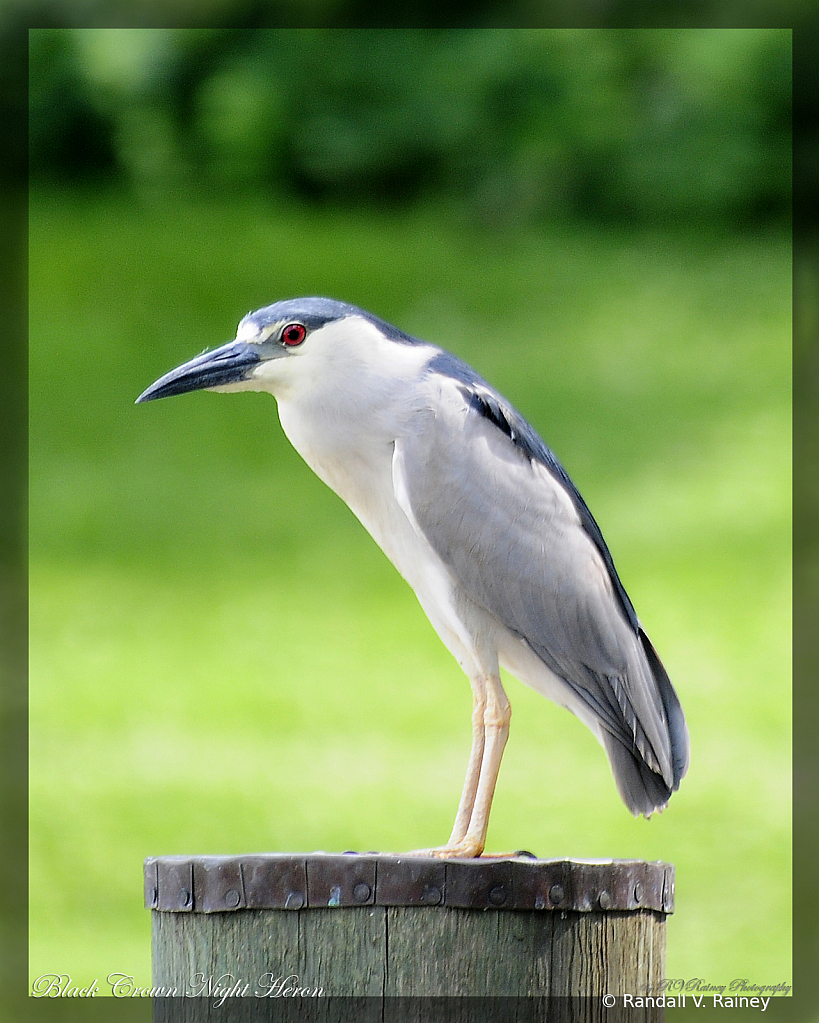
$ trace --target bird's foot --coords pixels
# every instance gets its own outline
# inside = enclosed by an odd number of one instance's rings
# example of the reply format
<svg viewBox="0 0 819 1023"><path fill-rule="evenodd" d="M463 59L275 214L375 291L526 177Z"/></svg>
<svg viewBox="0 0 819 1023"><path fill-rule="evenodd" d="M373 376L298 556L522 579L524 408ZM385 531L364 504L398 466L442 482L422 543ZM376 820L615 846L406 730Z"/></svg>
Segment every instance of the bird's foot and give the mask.
<svg viewBox="0 0 819 1023"><path fill-rule="evenodd" d="M466 837L456 842L450 842L443 846L434 848L414 850L406 854L412 856L426 856L438 858L475 858L480 857L483 851L483 842Z"/></svg>
<svg viewBox="0 0 819 1023"><path fill-rule="evenodd" d="M414 856L426 856L438 858L472 858L495 859L538 859L535 854L527 850L518 850L510 852L486 852L481 849L478 844L463 840L456 843L449 843L445 846L428 849L413 850L403 855Z"/></svg>

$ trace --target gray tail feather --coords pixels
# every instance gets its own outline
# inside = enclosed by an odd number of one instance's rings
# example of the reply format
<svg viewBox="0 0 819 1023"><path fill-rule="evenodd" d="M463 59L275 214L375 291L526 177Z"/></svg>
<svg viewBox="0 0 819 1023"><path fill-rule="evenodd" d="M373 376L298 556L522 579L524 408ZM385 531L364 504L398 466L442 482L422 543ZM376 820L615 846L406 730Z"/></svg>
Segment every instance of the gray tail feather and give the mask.
<svg viewBox="0 0 819 1023"><path fill-rule="evenodd" d="M617 738L606 731L603 735L603 741L618 790L623 801L634 816L643 815L647 817L657 810L662 810L668 803L672 790L660 775L651 770L638 753L632 752Z"/></svg>
<svg viewBox="0 0 819 1023"><path fill-rule="evenodd" d="M689 736L683 712L672 684L657 654L645 633L640 629L639 636L663 709L666 722L672 772L671 778L660 775L648 766L635 747L625 746L621 740L607 732L603 736L604 744L619 793L632 814L648 816L666 806L673 792L677 790L689 764Z"/></svg>
<svg viewBox="0 0 819 1023"><path fill-rule="evenodd" d="M688 769L690 748L689 737L684 715L677 695L661 661L647 636L641 629L639 636L662 702L668 727L673 773L673 782L672 791L676 791Z"/></svg>

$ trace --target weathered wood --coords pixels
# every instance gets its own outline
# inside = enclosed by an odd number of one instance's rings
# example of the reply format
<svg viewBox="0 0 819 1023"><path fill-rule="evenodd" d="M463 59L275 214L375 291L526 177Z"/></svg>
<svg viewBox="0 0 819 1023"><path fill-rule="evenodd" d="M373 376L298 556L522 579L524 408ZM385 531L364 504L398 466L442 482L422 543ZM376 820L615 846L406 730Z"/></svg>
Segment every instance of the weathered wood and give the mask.
<svg viewBox="0 0 819 1023"><path fill-rule="evenodd" d="M589 998L589 1002L572 1013L571 1019L615 1019L601 1006L602 995L659 995L664 974L666 914L673 909L673 869L666 864L618 861L599 863L507 859L467 861L452 865L434 860L370 856L316 856L166 858L146 861L146 901L153 909L153 988L233 1005L232 1019L244 1018L236 1000L298 999L302 1018L309 1018L312 996L381 999L414 997Z"/></svg>

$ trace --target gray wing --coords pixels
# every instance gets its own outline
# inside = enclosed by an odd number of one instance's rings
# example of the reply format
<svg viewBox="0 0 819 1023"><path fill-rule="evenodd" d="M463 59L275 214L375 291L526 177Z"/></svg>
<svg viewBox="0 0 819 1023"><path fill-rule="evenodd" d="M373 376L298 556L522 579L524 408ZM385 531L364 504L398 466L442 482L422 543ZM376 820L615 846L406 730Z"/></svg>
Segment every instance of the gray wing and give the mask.
<svg viewBox="0 0 819 1023"><path fill-rule="evenodd" d="M457 375L429 374L428 383L435 393L427 408L418 412L411 432L396 442L396 469L416 524L468 597L525 640L546 665L591 710L601 726L605 746L623 799L634 813L648 813L665 804L687 768L688 741L682 712L670 681L636 617L596 523L558 461L523 418L479 378L467 379L467 366Z"/></svg>

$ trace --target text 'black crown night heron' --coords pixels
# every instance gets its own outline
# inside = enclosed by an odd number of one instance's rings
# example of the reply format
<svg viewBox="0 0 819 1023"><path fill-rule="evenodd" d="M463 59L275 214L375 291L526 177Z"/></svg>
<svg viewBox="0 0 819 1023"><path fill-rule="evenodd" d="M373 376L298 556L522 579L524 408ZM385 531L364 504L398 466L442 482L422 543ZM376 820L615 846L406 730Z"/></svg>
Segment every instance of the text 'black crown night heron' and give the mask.
<svg viewBox="0 0 819 1023"><path fill-rule="evenodd" d="M604 746L621 797L634 816L663 809L688 768L689 746L686 724L677 695L625 592L597 524L560 463L524 418L464 362L352 305L321 297L281 301L245 316L234 340L195 358L160 378L136 400L141 402L200 389L269 391L277 399L281 424L290 441L314 472L347 503L415 592L432 625L469 678L473 689L472 750L451 838L434 855L472 857L484 850L490 808L510 721L510 706L498 675L500 666L584 721Z"/></svg>

